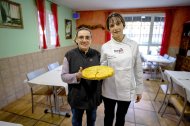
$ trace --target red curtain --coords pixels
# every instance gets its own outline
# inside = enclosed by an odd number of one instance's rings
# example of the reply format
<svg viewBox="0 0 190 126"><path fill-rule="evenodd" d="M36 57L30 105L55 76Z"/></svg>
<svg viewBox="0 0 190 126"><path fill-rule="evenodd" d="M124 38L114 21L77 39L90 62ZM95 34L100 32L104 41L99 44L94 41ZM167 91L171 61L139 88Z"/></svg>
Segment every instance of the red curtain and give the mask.
<svg viewBox="0 0 190 126"><path fill-rule="evenodd" d="M107 30L105 30L105 43L109 41L110 39L111 41L111 33ZM107 18L109 16L110 12L105 12L105 23Z"/></svg>
<svg viewBox="0 0 190 126"><path fill-rule="evenodd" d="M45 36L45 31L44 33L45 27L45 17L46 19L45 14L45 0L36 0L37 7L39 14L40 20L40 24L42 28L43 34L43 44L42 48L45 49L47 49L46 41Z"/></svg>
<svg viewBox="0 0 190 126"><path fill-rule="evenodd" d="M54 23L56 34L56 45L54 46L59 47L60 45L59 39L58 28L58 22L57 9L57 5L54 3L52 3L51 6L52 13L53 15Z"/></svg>
<svg viewBox="0 0 190 126"><path fill-rule="evenodd" d="M165 21L163 34L161 47L160 54L161 55L167 54L169 43L170 36L172 25L173 19L173 15L171 10L167 10L169 11L166 11L165 16Z"/></svg>

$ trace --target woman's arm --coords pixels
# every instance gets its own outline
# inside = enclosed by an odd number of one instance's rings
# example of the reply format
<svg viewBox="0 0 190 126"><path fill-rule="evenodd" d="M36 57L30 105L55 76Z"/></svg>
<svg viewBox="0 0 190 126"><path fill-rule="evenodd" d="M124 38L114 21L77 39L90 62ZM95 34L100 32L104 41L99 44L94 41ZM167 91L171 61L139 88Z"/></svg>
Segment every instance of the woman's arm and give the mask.
<svg viewBox="0 0 190 126"><path fill-rule="evenodd" d="M134 73L136 84L136 94L142 94L143 90L143 75L142 64L139 51L138 47L137 45L136 51L136 55L134 67Z"/></svg>

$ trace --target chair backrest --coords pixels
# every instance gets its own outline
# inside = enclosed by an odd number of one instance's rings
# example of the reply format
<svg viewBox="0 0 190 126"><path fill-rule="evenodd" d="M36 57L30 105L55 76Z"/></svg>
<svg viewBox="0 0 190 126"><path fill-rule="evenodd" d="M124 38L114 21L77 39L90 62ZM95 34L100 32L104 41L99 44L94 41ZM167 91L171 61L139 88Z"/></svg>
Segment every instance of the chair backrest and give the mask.
<svg viewBox="0 0 190 126"><path fill-rule="evenodd" d="M173 64L176 60L176 58L169 56L168 60L170 60Z"/></svg>
<svg viewBox="0 0 190 126"><path fill-rule="evenodd" d="M146 63L146 61L142 55L141 53L140 55L141 61L144 66Z"/></svg>
<svg viewBox="0 0 190 126"><path fill-rule="evenodd" d="M38 69L33 71L26 74L28 80L31 80L42 74L46 72L45 68L40 68L42 69Z"/></svg>
<svg viewBox="0 0 190 126"><path fill-rule="evenodd" d="M169 55L168 54L164 54L164 56L163 57L167 59L169 58Z"/></svg>
<svg viewBox="0 0 190 126"><path fill-rule="evenodd" d="M184 88L179 84L171 77L170 78L173 91L174 92L176 93L174 94L179 94L181 96L186 100L187 98L186 92L185 88Z"/></svg>
<svg viewBox="0 0 190 126"><path fill-rule="evenodd" d="M168 78L164 73L160 65L159 67L158 67L161 74L162 81L163 80L165 81L168 82Z"/></svg>
<svg viewBox="0 0 190 126"><path fill-rule="evenodd" d="M170 61L169 67L171 67L169 68L173 70L175 65L176 58L174 57L169 56L168 60Z"/></svg>
<svg viewBox="0 0 190 126"><path fill-rule="evenodd" d="M49 71L54 69L58 67L59 65L59 63L57 62L53 63L48 65L48 69Z"/></svg>

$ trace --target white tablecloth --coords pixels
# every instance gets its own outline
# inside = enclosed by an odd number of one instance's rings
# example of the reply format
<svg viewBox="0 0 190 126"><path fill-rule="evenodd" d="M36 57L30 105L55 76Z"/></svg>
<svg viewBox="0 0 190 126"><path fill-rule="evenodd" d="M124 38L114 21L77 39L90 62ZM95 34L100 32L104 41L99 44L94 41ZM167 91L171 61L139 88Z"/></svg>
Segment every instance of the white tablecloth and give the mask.
<svg viewBox="0 0 190 126"><path fill-rule="evenodd" d="M61 76L62 66L60 66L56 68L41 75L27 82L30 84L46 85L51 86L61 86L65 87L66 93L67 95L68 93L68 84L62 81Z"/></svg>
<svg viewBox="0 0 190 126"><path fill-rule="evenodd" d="M169 77L167 78L171 77L180 85L184 87L186 89L187 95L187 99L190 103L190 72L181 71L177 71L165 70L164 73Z"/></svg>
<svg viewBox="0 0 190 126"><path fill-rule="evenodd" d="M62 115L59 111L59 104L58 106L57 102L58 104L57 91L55 87L57 86L61 86L65 88L66 92L67 95L68 93L68 84L62 81L61 77L62 67L63 66L60 66L56 68L41 75L27 82L32 86L33 85L44 85L51 86L53 87L54 97L55 105L55 109L54 113L58 114L56 113L58 113ZM63 112L63 116L64 115L68 113Z"/></svg>
<svg viewBox="0 0 190 126"><path fill-rule="evenodd" d="M24 126L20 124L12 123L8 122L0 121L0 126Z"/></svg>
<svg viewBox="0 0 190 126"><path fill-rule="evenodd" d="M171 61L167 59L162 56L158 55L142 55L145 60L149 62L163 63L170 64L171 62Z"/></svg>

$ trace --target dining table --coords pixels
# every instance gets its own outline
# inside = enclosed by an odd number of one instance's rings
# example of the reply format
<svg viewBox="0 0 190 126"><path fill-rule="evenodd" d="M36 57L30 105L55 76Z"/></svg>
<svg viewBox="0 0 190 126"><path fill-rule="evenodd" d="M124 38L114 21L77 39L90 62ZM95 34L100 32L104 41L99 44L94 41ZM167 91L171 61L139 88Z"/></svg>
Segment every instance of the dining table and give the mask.
<svg viewBox="0 0 190 126"><path fill-rule="evenodd" d="M170 63L172 62L168 59L163 57L164 56L158 55L142 55L145 60L149 62L163 63Z"/></svg>
<svg viewBox="0 0 190 126"><path fill-rule="evenodd" d="M184 88L185 88L187 95L187 99L189 103L190 101L190 72L184 71L179 71L165 70L164 73L168 78L172 77L173 80L177 82L177 84L178 84ZM168 80L170 80L169 78Z"/></svg>
<svg viewBox="0 0 190 126"><path fill-rule="evenodd" d="M157 73L155 72L157 72L159 67L161 64L169 65L173 62L168 59L160 55L142 55L142 58L147 62L151 63L152 66L150 66L151 74L151 79L155 80L157 77L156 78ZM153 71L155 73L154 76L155 77L152 77ZM147 80L149 80L148 78Z"/></svg>
<svg viewBox="0 0 190 126"><path fill-rule="evenodd" d="M57 88L55 87L64 87L64 88L66 92L66 96L68 93L68 84L62 81L61 77L62 65L60 65L60 66L50 71L48 71L45 73L29 81L28 80L28 84L32 86L33 85L42 85L51 86L53 88L54 100L55 108L54 106L53 112L54 114L58 114L63 115L67 117L70 117L70 114L69 113L60 111L58 101L59 100L57 94ZM50 110L46 111L49 112L50 112Z"/></svg>
<svg viewBox="0 0 190 126"><path fill-rule="evenodd" d="M0 126L22 126L24 125L20 124L10 122L0 121Z"/></svg>

